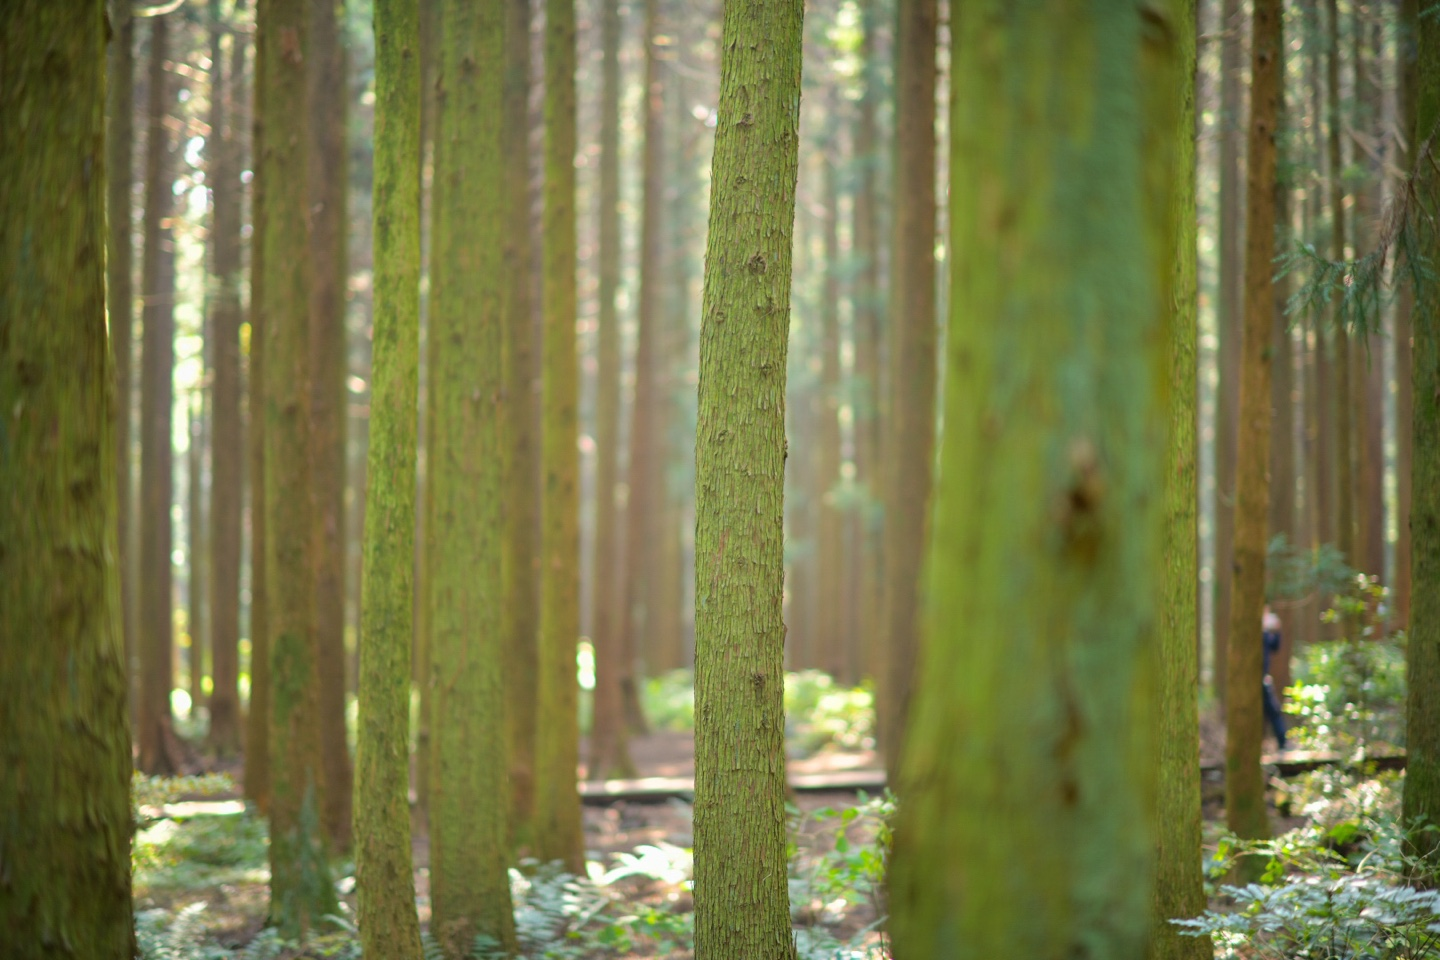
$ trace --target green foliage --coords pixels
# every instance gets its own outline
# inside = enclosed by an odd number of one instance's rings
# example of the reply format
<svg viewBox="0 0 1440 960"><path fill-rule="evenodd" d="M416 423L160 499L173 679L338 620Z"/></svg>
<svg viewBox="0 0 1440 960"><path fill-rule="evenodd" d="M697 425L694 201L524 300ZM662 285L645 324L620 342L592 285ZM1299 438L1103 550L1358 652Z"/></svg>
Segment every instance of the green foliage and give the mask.
<svg viewBox="0 0 1440 960"><path fill-rule="evenodd" d="M136 886L141 888L194 889L244 881L267 880L267 829L265 820L247 811L239 814L198 816L186 820L161 819L136 834L132 849L132 862Z"/></svg>
<svg viewBox="0 0 1440 960"><path fill-rule="evenodd" d="M797 949L801 958L857 958L889 954L883 931L886 918L885 879L892 841L891 825L895 809L895 797L888 789L883 796L871 798L862 791L857 806L839 809L823 808L805 816L791 806L792 827L795 838L810 837L805 849L819 852L801 856L799 843L791 842L790 899L797 926ZM871 905L876 919L843 942L824 928L841 920L848 908L861 903ZM882 930L878 943L870 942L869 933Z"/></svg>
<svg viewBox="0 0 1440 960"><path fill-rule="evenodd" d="M646 718L655 730L694 731L694 671L682 669L647 678L644 682L641 694L642 709Z"/></svg>
<svg viewBox="0 0 1440 960"><path fill-rule="evenodd" d="M1266 597L1268 601L1285 600L1299 600L1314 594L1328 596L1343 592L1354 578L1355 572L1346 564L1342 553L1333 544L1322 544L1310 550L1290 543L1282 532L1271 539L1267 548L1266 577Z"/></svg>
<svg viewBox="0 0 1440 960"><path fill-rule="evenodd" d="M225 774L206 774L198 776L174 777L148 776L136 770L132 776L131 793L132 808L135 812L137 823L149 819L141 815L142 809L160 807L177 801L184 797L209 797L232 794L238 790L231 778Z"/></svg>

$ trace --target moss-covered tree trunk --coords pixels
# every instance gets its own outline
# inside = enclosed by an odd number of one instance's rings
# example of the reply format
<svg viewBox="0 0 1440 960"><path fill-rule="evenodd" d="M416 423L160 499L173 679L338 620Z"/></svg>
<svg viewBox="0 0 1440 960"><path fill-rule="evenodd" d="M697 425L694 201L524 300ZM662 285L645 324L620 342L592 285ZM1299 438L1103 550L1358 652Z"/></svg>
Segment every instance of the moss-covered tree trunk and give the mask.
<svg viewBox="0 0 1440 960"><path fill-rule="evenodd" d="M240 173L242 167L239 104L243 103L246 41L237 31L231 34L228 71L219 42L212 44L211 129L218 142L212 165L214 252L213 269L217 285L212 317L212 408L213 412L212 493L210 510L212 693L210 700L209 745L221 757L235 756L241 745L241 718L238 688L239 664L240 582L243 493L243 450L241 358L241 206ZM217 2L211 0L217 38L223 33Z"/></svg>
<svg viewBox="0 0 1440 960"><path fill-rule="evenodd" d="M772 0L759 4L727 0L723 8L721 71L705 269L700 352L696 457L696 655L695 950L697 960L793 960L786 861L783 687L783 503L786 450L785 397L800 94L803 5L799 0Z"/></svg>
<svg viewBox="0 0 1440 960"><path fill-rule="evenodd" d="M64 957L127 960L135 955L130 888L130 751L116 525L115 385L107 341L105 309L105 13L100 0L23 0L0 8L0 210L0 397L5 434L0 459L0 731L0 925L0 950L17 960Z"/></svg>
<svg viewBox="0 0 1440 960"><path fill-rule="evenodd" d="M901 750L917 649L922 605L921 573L929 508L934 451L937 317L935 295L936 176L935 172L936 10L935 0L900 0L896 7L894 204L889 299L891 322L889 428L886 443L883 620L885 674L880 679L878 707L881 743L890 782L898 785Z"/></svg>
<svg viewBox="0 0 1440 960"><path fill-rule="evenodd" d="M309 184L308 226L312 261L309 335L310 433L314 606L322 765L325 784L322 818L332 849L345 850L350 843L352 782L345 726L344 567L345 556L346 390L347 348L345 326L347 271L347 188L346 110L349 97L337 9L344 0L308 0L310 44L306 52Z"/></svg>
<svg viewBox="0 0 1440 960"><path fill-rule="evenodd" d="M112 35L108 45L106 159L108 176L106 285L109 332L116 390L114 410L115 423L118 548L117 559L121 585L122 625L132 727L138 720L137 651L132 450L133 332L134 322L133 287L134 251L133 233L134 73L134 21L129 4L117 4L111 12Z"/></svg>
<svg viewBox="0 0 1440 960"><path fill-rule="evenodd" d="M263 188L260 243L263 269L265 458L266 554L270 680L270 921L288 938L298 938L338 909L328 866L322 816L325 809L317 638L314 626L315 543L312 518L310 439L310 332L311 250L309 246L307 172L310 147L306 109L307 55L312 54L308 5L276 0L260 0L257 13L257 42L262 70L258 79L265 129L256 175Z"/></svg>
<svg viewBox="0 0 1440 960"><path fill-rule="evenodd" d="M144 301L141 375L140 554L139 615L141 676L136 737L139 749L138 767L151 774L177 773L181 765L170 706L170 693L173 685L172 550L171 503L173 496L173 457L171 435L174 352L174 260L173 231L168 226L172 199L172 139L164 123L173 90L164 64L168 55L170 18L162 15L151 20L150 62L148 69L148 124L145 181L144 245L141 281Z"/></svg>
<svg viewBox="0 0 1440 960"><path fill-rule="evenodd" d="M906 736L890 881L891 930L896 957L1138 957L1144 953L1154 909L1152 888L1156 637L1160 630L1166 441L1170 391L1175 131L1178 126L1182 30L1168 5L1097 4L1069 7L990 0L956 7L951 103L951 316L946 353L945 428L935 499L925 636Z"/></svg>
<svg viewBox="0 0 1440 960"><path fill-rule="evenodd" d="M1421 291L1415 304L1412 385L1413 407L1411 537L1412 600L1407 658L1407 766L1403 799L1403 816L1407 825L1420 818L1431 830L1413 835L1414 848L1440 865L1440 834L1433 829L1440 825L1440 289L1432 282ZM1440 21L1425 15L1419 21L1417 62L1416 143L1428 142L1440 117ZM1432 174L1422 179L1422 195L1430 210L1440 198L1440 182ZM1425 254L1433 259L1440 244L1440 233L1431 225L1425 234Z"/></svg>
<svg viewBox="0 0 1440 960"><path fill-rule="evenodd" d="M359 703L355 812L355 844L360 936L365 954L392 960L421 960L411 853L408 737L415 535L419 340L421 113L419 12L417 0L377 0L374 11L375 59L374 245L375 279L372 372L361 605Z"/></svg>
<svg viewBox="0 0 1440 960"><path fill-rule="evenodd" d="M1161 280L1169 284L1168 322L1170 399L1168 444L1165 468L1163 565L1159 583L1158 772L1154 924L1148 956L1153 960L1205 960L1214 954L1210 939L1183 935L1169 920L1197 916L1207 907L1201 863L1202 825L1198 715L1198 450L1196 434L1197 386L1197 261L1195 107L1196 79L1196 0L1171 0L1165 5L1174 42L1173 78L1152 90L1153 137L1170 136L1174 160L1170 193L1172 275Z"/></svg>
<svg viewBox="0 0 1440 960"><path fill-rule="evenodd" d="M504 656L501 613L503 524L500 499L504 457L502 426L505 184L502 142L505 6L449 0L444 4L437 161L431 336L435 345L432 434L429 455L431 492L432 690L429 820L431 848L432 931L452 959L469 953L477 933L513 950L514 931L506 869L508 861Z"/></svg>
<svg viewBox="0 0 1440 960"><path fill-rule="evenodd" d="M1280 0L1257 0L1253 13L1250 116L1247 153L1245 316L1242 342L1232 601L1227 666L1225 799L1228 827L1239 837L1262 838L1269 835L1264 776L1261 768L1263 652L1259 636L1264 603L1271 435L1271 343L1275 303L1274 291L1276 138L1282 92L1282 6ZM1240 871L1247 876L1256 866L1249 860Z"/></svg>
<svg viewBox="0 0 1440 960"><path fill-rule="evenodd" d="M531 64L530 0L507 0L504 94L504 157L506 185L504 364L505 392L504 410L505 452L502 628L505 642L509 771L511 794L510 827L513 840L521 849L530 844L535 803L537 704L537 643L539 638L540 602L535 532L540 521L539 471L540 441L535 428L537 411L532 285L529 97Z"/></svg>
<svg viewBox="0 0 1440 960"><path fill-rule="evenodd" d="M615 301L620 279L619 157L620 39L619 0L604 0L601 16L602 70L600 102L598 329L596 388L596 494L593 566L595 580L591 620L596 668L596 685L587 772L591 779L635 776L628 746L629 732L624 720L622 693L623 666L621 660L624 647L619 633L624 617L619 613L623 584L616 576L620 567L619 531L616 489L619 475L620 361L620 333Z"/></svg>
<svg viewBox="0 0 1440 960"><path fill-rule="evenodd" d="M584 841L576 776L579 754L576 648L580 630L579 585L580 537L579 533L578 362L576 350L576 236L574 159L576 151L576 32L574 0L547 0L545 22L545 112L543 252L543 306L544 311L541 594L536 761L535 853L543 861L561 860L576 875L584 869Z"/></svg>

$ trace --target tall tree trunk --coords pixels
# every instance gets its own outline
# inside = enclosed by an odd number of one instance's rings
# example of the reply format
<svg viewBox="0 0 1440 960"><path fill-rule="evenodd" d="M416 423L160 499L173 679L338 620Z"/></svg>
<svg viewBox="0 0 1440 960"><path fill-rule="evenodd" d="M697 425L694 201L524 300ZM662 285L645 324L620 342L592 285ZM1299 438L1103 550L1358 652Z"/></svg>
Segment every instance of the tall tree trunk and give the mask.
<svg viewBox="0 0 1440 960"><path fill-rule="evenodd" d="M134 334L133 260L134 256L132 199L134 135L134 21L129 3L115 5L110 15L113 35L109 44L106 87L108 200L107 205L107 308L116 393L113 407L115 422L118 567L121 587L121 618L131 726L137 725L138 687L137 611L132 466L132 413Z"/></svg>
<svg viewBox="0 0 1440 960"><path fill-rule="evenodd" d="M419 339L421 116L419 5L417 0L377 0L374 10L376 103L375 107L373 221L375 277L372 374L361 597L359 708L355 817L357 891L361 945L367 954L392 960L420 960L422 955L413 879L408 760L412 607L414 592Z"/></svg>
<svg viewBox="0 0 1440 960"><path fill-rule="evenodd" d="M318 654L319 716L325 796L322 819L333 850L346 850L350 844L352 788L345 724L345 555L346 394L347 346L345 315L347 276L347 203L348 169L346 144L347 82L337 9L342 0L309 0L310 46L307 62L309 125L309 234L312 261L309 334L310 434L314 584L314 617Z"/></svg>
<svg viewBox="0 0 1440 960"><path fill-rule="evenodd" d="M1440 823L1440 335L1440 291L1432 281L1418 292L1414 319L1411 536L1413 590L1407 658L1407 764L1403 798L1403 823L1410 825L1420 818L1432 831L1412 834L1412 847L1435 864L1440 864L1440 846L1432 829ZM1427 15L1419 19L1414 143L1429 143L1440 116L1440 22ZM1440 200L1440 184L1431 172L1421 178L1421 196L1429 210ZM1434 225L1429 225L1422 236L1424 254L1433 260L1440 245Z"/></svg>
<svg viewBox="0 0 1440 960"><path fill-rule="evenodd" d="M960 5L952 27L951 282L944 434L936 492L925 639L907 731L891 871L892 936L897 957L1138 957L1144 952L1153 913L1151 805L1156 775L1151 729L1156 688L1154 637L1161 618L1165 475L1171 396L1170 318L1177 256L1175 135L1181 108L1182 30L1169 6L1102 5L1063 9L991 0Z"/></svg>
<svg viewBox="0 0 1440 960"><path fill-rule="evenodd" d="M141 692L137 736L140 770L153 774L174 774L183 764L174 730L169 696L173 686L172 549L171 506L173 495L173 457L171 435L174 352L174 232L168 225L172 202L172 140L164 121L174 92L166 73L170 19L166 15L152 18L150 59L144 242L141 283L144 308L141 379L140 566Z"/></svg>
<svg viewBox="0 0 1440 960"><path fill-rule="evenodd" d="M842 453L839 416L840 382L839 260L837 160L838 142L832 125L820 162L822 221L821 226L824 257L820 319L821 374L819 388L818 461L813 494L818 506L818 528L816 544L817 594L816 642L819 666L841 682L849 680L842 635L847 618L842 616L845 572L844 516L833 492L840 479ZM838 97L832 95L827 102L827 112L832 118L838 107Z"/></svg>
<svg viewBox="0 0 1440 960"><path fill-rule="evenodd" d="M312 498L302 492L312 490L310 358L312 273L307 176L310 147L306 110L307 61L314 58L308 6L277 0L259 0L256 41L261 48L260 108L265 111L263 152L257 155L259 181L263 184L262 245L265 382L265 470L267 609L272 676L270 730L270 920L286 938L298 939L338 909L321 827L327 789L322 762L320 652L315 626L315 548Z"/></svg>
<svg viewBox="0 0 1440 960"><path fill-rule="evenodd" d="M1401 290L1395 315L1395 435L1396 515L1397 535L1393 581L1394 626L1406 630L1410 622L1412 567L1412 542L1411 523L1413 444L1413 350L1412 346L1415 292L1407 287ZM1403 154L1403 170L1413 170L1419 145L1415 142L1418 92L1417 63L1419 0L1401 0L1397 44L1399 83L1399 123L1408 147Z"/></svg>
<svg viewBox="0 0 1440 960"><path fill-rule="evenodd" d="M1333 332L1334 409L1337 518L1337 546L1348 564L1356 565L1354 461L1352 381L1349 336L1337 307ZM1339 260L1346 258L1345 199L1341 145L1340 68L1340 32L1337 0L1326 0L1328 40L1326 79L1328 126L1327 145L1331 215L1331 258Z"/></svg>
<svg viewBox="0 0 1440 960"><path fill-rule="evenodd" d="M714 151L700 346L696 458L696 653L695 954L697 959L795 960L786 871L784 718L783 503L786 448L784 411L801 78L803 2L786 0L759 5L729 0L723 4L720 87Z"/></svg>
<svg viewBox="0 0 1440 960"><path fill-rule="evenodd" d="M937 323L935 246L936 228L935 118L937 19L936 0L901 0L897 5L895 60L895 124L896 152L889 302L891 325L890 417L892 425L886 445L883 624L887 671L880 685L879 721L882 750L891 782L899 784L899 765L918 646L923 591L920 582L928 520L934 457Z"/></svg>
<svg viewBox="0 0 1440 960"><path fill-rule="evenodd" d="M1272 338L1276 305L1274 281L1276 138L1283 91L1282 0L1255 0L1252 31L1251 94L1247 172L1245 323L1242 343L1237 476L1234 582L1232 587L1231 642L1227 653L1226 748L1225 796L1228 828L1242 838L1267 838L1270 830L1265 802L1265 780L1260 762L1262 727L1262 647L1258 637L1265 597L1272 387ZM1241 874L1252 873L1255 861L1246 862Z"/></svg>
<svg viewBox="0 0 1440 960"><path fill-rule="evenodd" d="M204 495L204 464L207 432L205 425L207 413L203 387L204 368L202 364L202 385L189 401L189 447L186 458L187 476L187 549L188 589L187 626L190 642L188 660L189 695L191 699L190 716L195 719L204 702L203 683L208 616L206 583L208 574Z"/></svg>
<svg viewBox="0 0 1440 960"><path fill-rule="evenodd" d="M1272 439L1269 464L1270 496L1267 526L1268 540L1282 534L1293 549L1299 546L1297 531L1294 381L1294 357L1289 315L1287 311L1291 282L1287 275L1276 278L1275 307L1271 323L1270 344L1272 360L1272 382L1270 404L1272 415ZM1290 681L1290 663L1297 625L1301 618L1298 611L1288 602L1276 604L1275 612L1282 619L1281 647L1272 659L1271 672L1277 697L1282 696ZM1291 185L1287 178L1278 175L1273 186L1279 249L1286 249L1291 243ZM1279 141L1284 144L1284 102L1282 98ZM1288 159L1277 157L1277 167L1283 169Z"/></svg>
<svg viewBox="0 0 1440 960"><path fill-rule="evenodd" d="M124 960L136 955L130 886L130 751L116 525L115 384L105 332L105 11L100 0L30 0L0 5L0 158L0 290L0 409L4 409L4 454L0 456L0 694L0 809L7 811L0 821L0 928L14 958L63 956Z"/></svg>
<svg viewBox="0 0 1440 960"><path fill-rule="evenodd" d="M1355 458L1355 522L1356 554L1352 563L1358 570L1377 577L1385 574L1385 508L1383 484L1384 458L1384 396L1383 357L1387 344L1368 330L1359 331L1358 349L1351 351L1352 410ZM1352 3L1352 66L1354 73L1354 127L1359 137L1372 139L1374 153L1355 148L1355 165L1364 171L1365 177L1354 193L1353 222L1356 252L1373 249L1378 237L1383 169L1377 156L1387 138L1382 116L1383 98L1377 73L1381 49L1378 36L1380 22L1358 3ZM1375 317L1377 330L1382 318Z"/></svg>
<svg viewBox="0 0 1440 960"><path fill-rule="evenodd" d="M1174 79L1180 86L1179 102L1171 101L1170 85L1161 85L1149 108L1155 115L1157 139L1164 134L1158 123L1169 121L1174 160L1168 221L1174 268L1170 277L1168 321L1170 402L1168 449L1163 473L1165 486L1163 561L1159 584L1158 765L1156 868L1150 960L1208 960L1214 955L1210 938L1186 936L1168 920L1199 915L1206 907L1203 872L1195 853L1202 845L1198 713L1198 450L1196 437L1197 375L1196 87L1196 0L1170 0L1166 6L1174 39Z"/></svg>
<svg viewBox="0 0 1440 960"><path fill-rule="evenodd" d="M576 152L576 32L574 0L547 0L545 24L545 93L543 306L544 316L543 388L543 474L541 594L536 761L536 853L543 863L559 859L572 874L584 870L584 839L576 777L579 755L576 649L579 635L579 469L578 436L579 369L576 348L576 236L574 159Z"/></svg>
<svg viewBox="0 0 1440 960"><path fill-rule="evenodd" d="M505 188L503 146L504 6L445 0L442 60L436 180L440 192L436 206L431 336L436 347L430 461L433 503L431 539L433 702L431 706L430 810L432 930L450 958L467 955L477 934L489 936L503 949L514 950L515 938L506 868L509 860L507 816L504 655L501 614L503 522L500 501L505 452L502 446Z"/></svg>
<svg viewBox="0 0 1440 960"><path fill-rule="evenodd" d="M239 106L244 101L242 79L245 66L245 40L239 32L231 33L230 66L226 73L220 37L225 33L217 0L211 2L214 35L212 45L211 131L218 144L211 159L214 247L212 268L217 280L212 323L213 412L212 487L210 514L212 694L210 700L209 748L222 757L232 757L240 748L239 658L240 575L243 498L243 434L241 400L241 202L240 173L242 165Z"/></svg>
<svg viewBox="0 0 1440 960"><path fill-rule="evenodd" d="M534 795L536 735L539 712L540 569L534 533L540 518L539 490L535 481L540 461L540 440L535 431L537 408L534 386L536 367L531 279L530 129L529 100L531 64L530 0L508 0L505 43L504 110L504 154L506 193L504 352L505 400L503 404L505 440L503 575L502 628L505 643L509 772L511 792L510 830L517 847L529 845L536 799Z"/></svg>
<svg viewBox="0 0 1440 960"><path fill-rule="evenodd" d="M1234 521L1241 335L1243 323L1243 259L1241 234L1245 199L1240 163L1245 117L1242 76L1245 49L1243 20L1240 0L1223 0L1221 11L1221 101L1219 163L1219 365L1215 415L1214 488L1212 508L1214 528L1212 633L1213 685L1221 704L1226 700L1226 658L1228 649L1234 546Z"/></svg>
<svg viewBox="0 0 1440 960"><path fill-rule="evenodd" d="M625 645L619 633L628 621L616 608L625 594L615 572L621 569L615 496L618 474L620 389L620 333L615 303L620 271L619 176L620 19L619 0L605 0L601 14L602 54L599 210L599 292L596 436L597 440L595 530L593 565L595 581L592 614L596 683L587 772L591 780L635 775L628 747L628 729L623 714L622 683L628 672L622 661Z"/></svg>

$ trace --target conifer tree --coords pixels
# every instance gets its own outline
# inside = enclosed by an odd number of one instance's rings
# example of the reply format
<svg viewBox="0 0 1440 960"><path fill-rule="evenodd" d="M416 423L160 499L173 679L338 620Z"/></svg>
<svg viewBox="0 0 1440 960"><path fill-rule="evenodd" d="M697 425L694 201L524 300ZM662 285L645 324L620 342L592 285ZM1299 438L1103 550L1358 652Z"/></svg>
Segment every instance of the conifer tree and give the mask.
<svg viewBox="0 0 1440 960"><path fill-rule="evenodd" d="M126 960L136 955L130 890L130 751L116 525L115 391L105 319L105 11L101 0L18 0L0 6L0 207L0 403L4 422L0 473L0 738L0 950L17 960L60 956Z"/></svg>
<svg viewBox="0 0 1440 960"><path fill-rule="evenodd" d="M1135 957L1144 953L1154 907L1151 888L1155 637L1159 626L1165 447L1170 361L1166 331L1175 258L1172 221L1180 30L1169 7L1098 4L1076 6L986 0L954 7L951 142L951 316L946 349L945 428L935 497L925 634L906 734L890 879L893 952L906 958Z"/></svg>
<svg viewBox="0 0 1440 960"><path fill-rule="evenodd" d="M785 389L801 81L803 4L800 0L726 1L723 7L720 90L715 138L701 329L696 458L696 656L695 951L697 959L794 960L786 863L783 685L783 504L785 457Z"/></svg>
<svg viewBox="0 0 1440 960"><path fill-rule="evenodd" d="M418 0L377 0L374 12L376 91L375 122L374 247L376 265L372 365L372 410L369 435L361 609L358 748L355 807L356 867L361 941L365 954L395 960L419 960L421 954L411 857L408 742L417 442L420 250L420 53Z"/></svg>

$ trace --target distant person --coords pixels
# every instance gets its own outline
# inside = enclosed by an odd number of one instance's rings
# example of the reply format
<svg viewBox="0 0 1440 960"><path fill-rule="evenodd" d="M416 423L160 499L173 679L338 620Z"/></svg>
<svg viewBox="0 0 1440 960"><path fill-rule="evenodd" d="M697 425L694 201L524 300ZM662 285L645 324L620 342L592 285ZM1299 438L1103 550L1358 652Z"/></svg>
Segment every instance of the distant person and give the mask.
<svg viewBox="0 0 1440 960"><path fill-rule="evenodd" d="M1262 619L1262 637L1264 653L1263 686L1263 702L1265 719L1274 732L1278 750L1282 751L1286 749L1286 733L1284 720L1270 671L1270 659L1272 654L1278 653L1281 647L1281 620L1266 604Z"/></svg>

